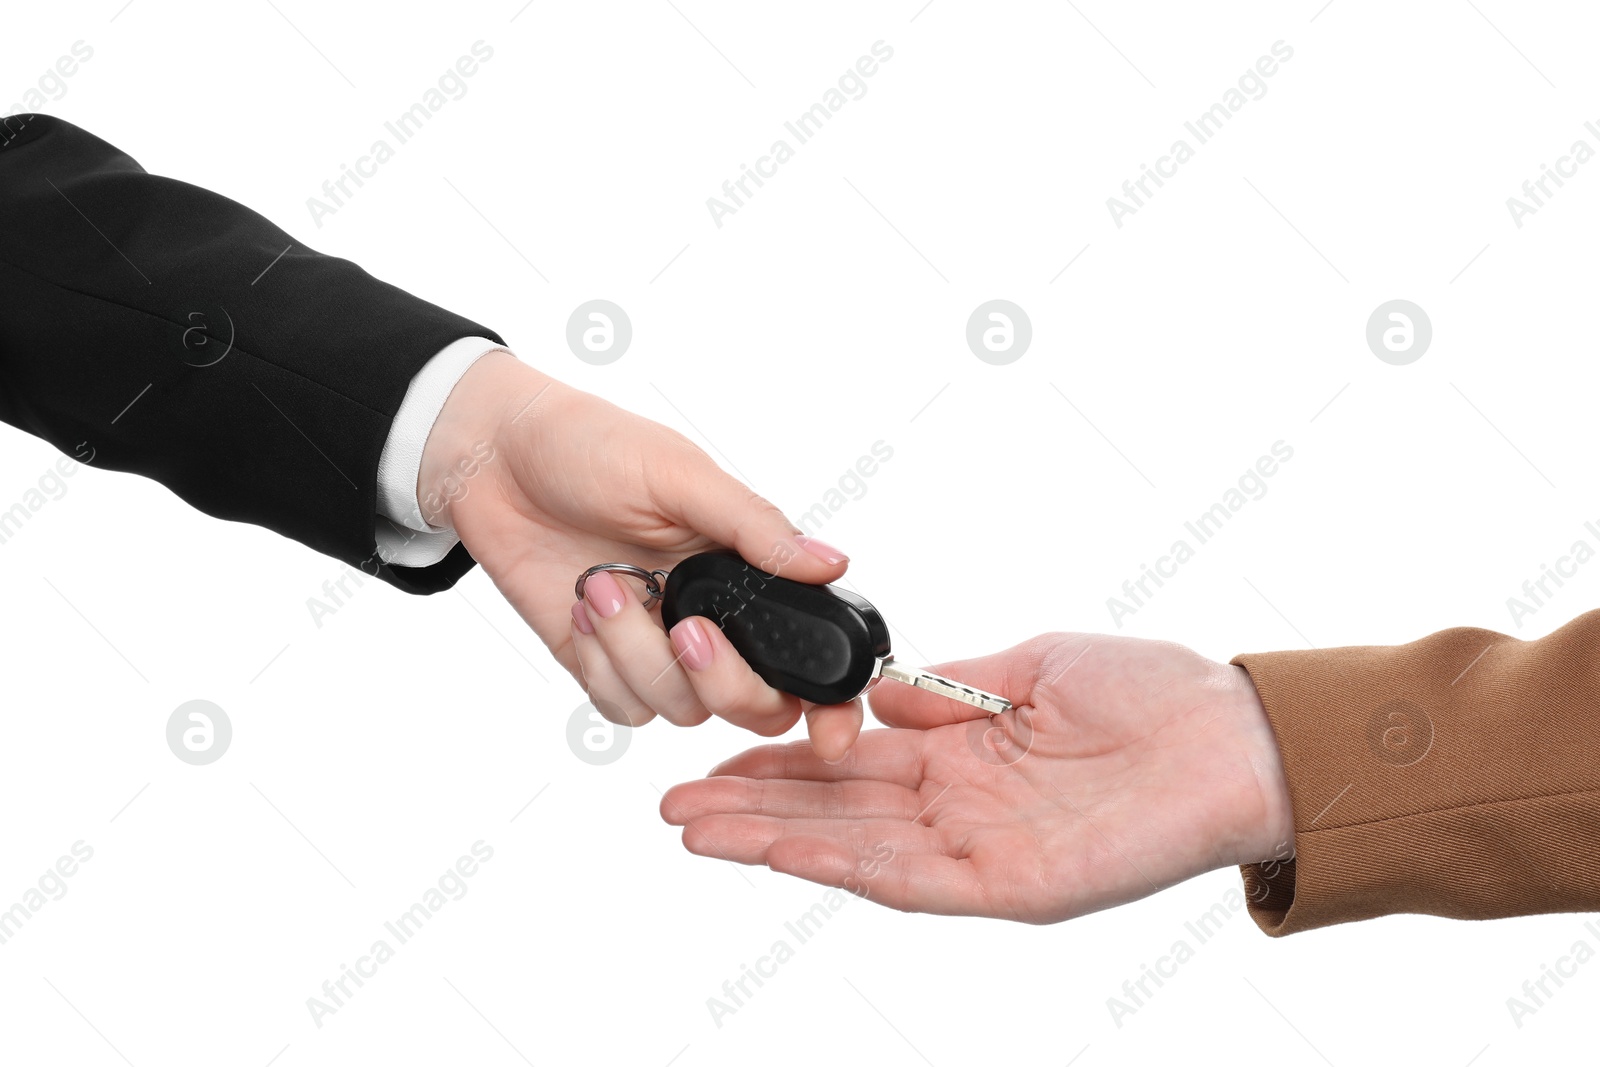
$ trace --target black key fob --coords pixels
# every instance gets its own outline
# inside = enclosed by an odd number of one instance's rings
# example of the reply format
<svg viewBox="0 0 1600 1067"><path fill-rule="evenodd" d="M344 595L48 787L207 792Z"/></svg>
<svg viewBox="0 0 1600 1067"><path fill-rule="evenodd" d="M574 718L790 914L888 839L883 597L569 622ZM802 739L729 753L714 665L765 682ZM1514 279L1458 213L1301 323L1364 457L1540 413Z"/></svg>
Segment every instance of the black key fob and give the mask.
<svg viewBox="0 0 1600 1067"><path fill-rule="evenodd" d="M879 662L890 655L890 635L882 615L862 596L830 586L807 584L771 575L729 550L705 552L685 558L672 568L663 591L661 615L668 628L693 615L714 621L738 653L769 686L824 706L844 703L862 694L877 675Z"/></svg>

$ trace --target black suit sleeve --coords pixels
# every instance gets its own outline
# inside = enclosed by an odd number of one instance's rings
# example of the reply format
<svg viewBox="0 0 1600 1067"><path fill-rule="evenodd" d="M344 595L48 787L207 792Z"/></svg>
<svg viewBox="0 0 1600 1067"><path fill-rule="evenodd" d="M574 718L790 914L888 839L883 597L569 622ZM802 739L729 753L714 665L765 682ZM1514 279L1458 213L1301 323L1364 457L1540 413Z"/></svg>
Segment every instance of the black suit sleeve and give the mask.
<svg viewBox="0 0 1600 1067"><path fill-rule="evenodd" d="M376 557L375 533L378 460L410 380L431 356L462 336L503 340L488 329L379 281L351 262L314 252L241 204L180 181L147 173L128 155L78 127L45 115L23 115L0 119L0 418L95 466L145 474L210 516L262 525L412 593L447 589L474 564L463 545L430 568L391 567Z"/></svg>

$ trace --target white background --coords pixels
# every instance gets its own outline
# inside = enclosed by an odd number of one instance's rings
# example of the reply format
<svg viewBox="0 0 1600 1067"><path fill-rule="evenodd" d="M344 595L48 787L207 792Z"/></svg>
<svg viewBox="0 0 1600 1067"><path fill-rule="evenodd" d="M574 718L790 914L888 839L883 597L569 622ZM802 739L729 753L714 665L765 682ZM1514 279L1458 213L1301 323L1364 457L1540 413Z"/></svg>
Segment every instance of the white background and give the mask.
<svg viewBox="0 0 1600 1067"><path fill-rule="evenodd" d="M15 5L0 41L0 107L17 100L80 39L94 52L48 106L163 173L234 196L307 243L502 331L525 361L684 431L795 515L815 504L880 439L894 456L820 531L852 555L851 578L894 622L899 655L929 662L995 650L1045 629L1115 630L1105 602L1280 439L1294 458L1121 632L1177 640L1219 659L1260 649L1400 642L1463 623L1534 638L1594 604L1600 565L1584 570L1518 629L1505 602L1600 517L1590 488L1597 161L1517 228L1504 202L1600 118L1593 15L1579 6L1480 2L1191 5L721 4L716 2L365 4L106 2ZM719 1028L705 1004L823 894L818 886L689 856L657 815L658 792L755 741L724 725L643 728L617 763L590 767L568 750L566 723L583 698L478 571L445 595L412 598L372 581L318 628L305 603L345 568L264 530L207 520L151 481L84 468L0 550L6 665L0 907L9 906L80 838L95 855L0 953L0 1061L79 1064L628 1063L1102 1064L1195 1058L1300 1063L1520 1063L1583 1051L1600 965L1584 970L1518 1029L1505 1001L1586 933L1575 915L1472 924L1403 916L1272 941L1241 912L1138 1012L1115 1025L1106 1002L1239 880L1225 869L1124 908L1051 928L903 915L855 900ZM495 852L456 900L319 1029L305 1005L480 838ZM880 39L895 53L816 138L718 229L704 205ZM305 205L481 38L495 54L422 132L319 229ZM1105 204L1280 39L1294 58L1120 230ZM979 362L963 339L971 310L992 297L1016 301L1032 317L1033 346L1008 367ZM1380 363L1363 337L1372 309L1395 297L1416 301L1433 320L1433 346L1409 367ZM572 308L600 296L628 310L634 345L609 367L580 363L563 341ZM192 768L166 749L167 716L195 697L226 708L235 738L218 763ZM0 429L0 509L19 501L56 460L41 441Z"/></svg>

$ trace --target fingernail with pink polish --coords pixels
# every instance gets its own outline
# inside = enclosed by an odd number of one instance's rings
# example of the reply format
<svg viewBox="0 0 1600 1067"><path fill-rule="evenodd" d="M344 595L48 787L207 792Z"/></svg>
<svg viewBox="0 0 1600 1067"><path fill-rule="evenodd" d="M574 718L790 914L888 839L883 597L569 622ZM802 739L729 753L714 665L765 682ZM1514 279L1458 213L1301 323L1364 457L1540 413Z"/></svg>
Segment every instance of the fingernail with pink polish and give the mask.
<svg viewBox="0 0 1600 1067"><path fill-rule="evenodd" d="M623 609L626 594L616 579L609 572L601 571L590 576L585 583L584 594L590 605L604 618L610 618Z"/></svg>
<svg viewBox="0 0 1600 1067"><path fill-rule="evenodd" d="M805 551L831 565L848 561L848 557L842 552L827 543L803 534L796 534L793 539Z"/></svg>
<svg viewBox="0 0 1600 1067"><path fill-rule="evenodd" d="M594 634L593 627L588 617L584 601L574 601L572 608L572 620L580 632L586 634Z"/></svg>
<svg viewBox="0 0 1600 1067"><path fill-rule="evenodd" d="M672 629L671 638L681 660L692 670L703 670L711 664L713 656L713 648L698 619L691 617L685 619Z"/></svg>

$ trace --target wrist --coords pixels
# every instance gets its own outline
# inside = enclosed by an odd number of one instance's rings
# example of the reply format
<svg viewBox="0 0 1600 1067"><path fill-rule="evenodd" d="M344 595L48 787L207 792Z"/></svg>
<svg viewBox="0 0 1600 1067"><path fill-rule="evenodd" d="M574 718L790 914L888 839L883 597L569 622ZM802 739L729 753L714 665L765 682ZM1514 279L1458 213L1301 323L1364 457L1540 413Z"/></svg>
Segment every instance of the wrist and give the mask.
<svg viewBox="0 0 1600 1067"><path fill-rule="evenodd" d="M1254 776L1259 799L1245 833L1241 835L1238 862L1246 864L1288 859L1293 853L1295 831L1291 799L1282 754L1262 700L1248 671L1241 666L1230 665L1234 693L1233 706L1238 724L1245 742L1249 767Z"/></svg>
<svg viewBox="0 0 1600 1067"><path fill-rule="evenodd" d="M430 525L455 528L455 509L472 495L475 485L502 452L500 435L506 422L551 380L504 350L495 350L477 359L454 385L429 433L418 468L417 499L421 514Z"/></svg>

